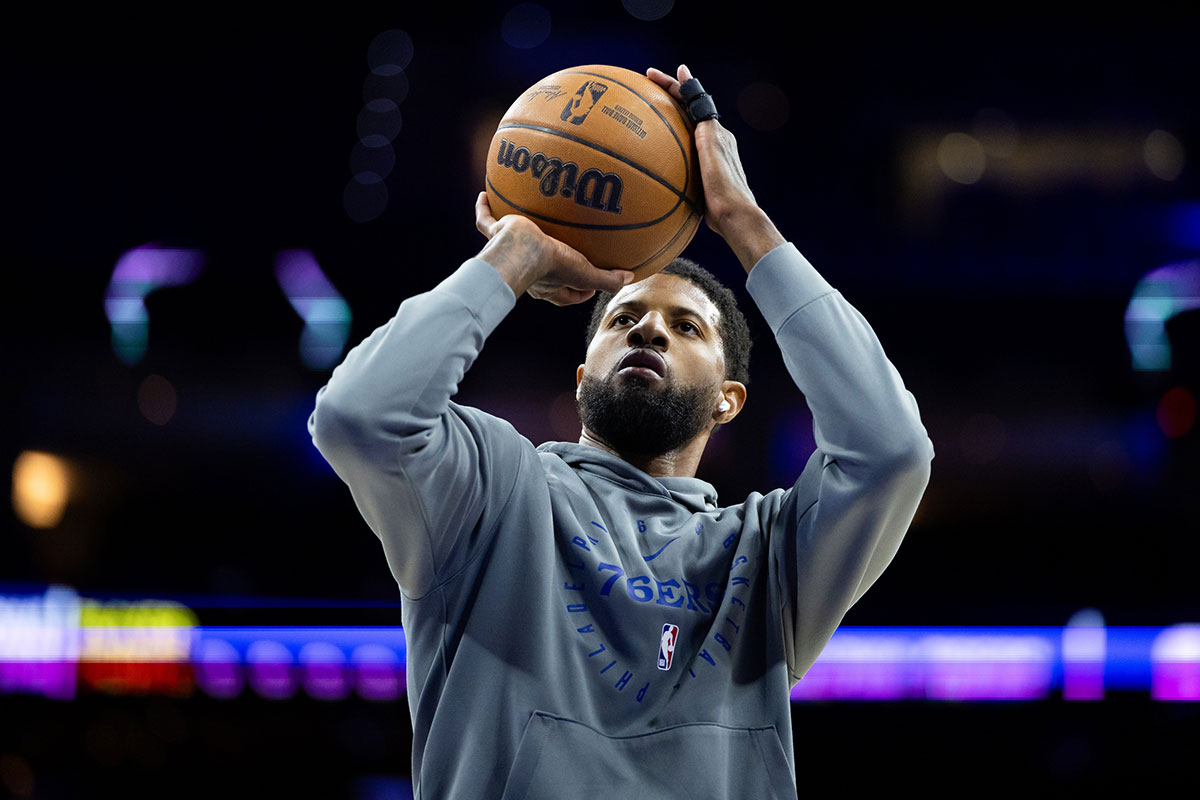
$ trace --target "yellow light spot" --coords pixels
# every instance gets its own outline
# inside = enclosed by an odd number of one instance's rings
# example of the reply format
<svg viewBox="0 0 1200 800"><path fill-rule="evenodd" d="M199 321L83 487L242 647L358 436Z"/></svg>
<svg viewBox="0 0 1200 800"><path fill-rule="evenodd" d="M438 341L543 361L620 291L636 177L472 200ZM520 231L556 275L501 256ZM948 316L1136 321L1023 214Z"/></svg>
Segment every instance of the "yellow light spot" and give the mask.
<svg viewBox="0 0 1200 800"><path fill-rule="evenodd" d="M70 469L62 458L46 453L27 450L19 455L13 466L12 499L14 509L18 517L27 525L34 528L52 528L58 525L64 514L70 491Z"/></svg>
<svg viewBox="0 0 1200 800"><path fill-rule="evenodd" d="M938 164L947 177L960 184L974 184L983 176L986 166L986 155L983 147L977 139L965 133L956 132L945 135L938 146L937 153Z"/></svg>

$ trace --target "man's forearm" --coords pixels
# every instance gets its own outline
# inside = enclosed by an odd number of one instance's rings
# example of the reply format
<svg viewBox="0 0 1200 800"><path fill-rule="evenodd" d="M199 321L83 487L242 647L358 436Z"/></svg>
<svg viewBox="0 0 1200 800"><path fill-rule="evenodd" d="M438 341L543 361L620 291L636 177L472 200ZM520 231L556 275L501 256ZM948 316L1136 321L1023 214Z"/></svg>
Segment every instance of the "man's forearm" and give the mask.
<svg viewBox="0 0 1200 800"><path fill-rule="evenodd" d="M720 229L725 231L725 240L738 258L747 275L762 257L786 241L768 216L758 206L738 210L729 214L721 222Z"/></svg>

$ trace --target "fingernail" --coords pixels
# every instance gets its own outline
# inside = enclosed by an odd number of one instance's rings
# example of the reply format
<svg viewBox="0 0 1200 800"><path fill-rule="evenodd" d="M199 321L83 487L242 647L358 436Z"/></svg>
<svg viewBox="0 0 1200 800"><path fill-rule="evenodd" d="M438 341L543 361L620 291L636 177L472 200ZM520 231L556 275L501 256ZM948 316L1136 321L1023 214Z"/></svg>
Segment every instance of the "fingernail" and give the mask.
<svg viewBox="0 0 1200 800"><path fill-rule="evenodd" d="M627 286L633 281L634 277L633 273L626 271L622 276L623 285Z"/></svg>

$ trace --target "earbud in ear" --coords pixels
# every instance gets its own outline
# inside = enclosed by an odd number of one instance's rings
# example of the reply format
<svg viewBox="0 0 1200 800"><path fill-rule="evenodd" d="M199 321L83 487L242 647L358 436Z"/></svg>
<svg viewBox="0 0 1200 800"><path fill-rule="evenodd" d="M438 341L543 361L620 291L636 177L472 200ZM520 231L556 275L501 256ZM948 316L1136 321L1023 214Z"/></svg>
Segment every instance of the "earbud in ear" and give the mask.
<svg viewBox="0 0 1200 800"><path fill-rule="evenodd" d="M718 412L724 412L729 411L731 407L727 400L723 399L718 407Z"/></svg>

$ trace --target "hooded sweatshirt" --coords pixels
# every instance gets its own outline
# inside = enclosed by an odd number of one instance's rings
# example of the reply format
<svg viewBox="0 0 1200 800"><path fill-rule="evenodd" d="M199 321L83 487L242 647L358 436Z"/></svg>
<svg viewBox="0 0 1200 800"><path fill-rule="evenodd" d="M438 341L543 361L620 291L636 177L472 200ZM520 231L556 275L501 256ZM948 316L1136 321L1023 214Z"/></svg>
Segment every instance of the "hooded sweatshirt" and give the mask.
<svg viewBox="0 0 1200 800"><path fill-rule="evenodd" d="M518 798L796 798L789 693L820 653L845 614L892 560L926 487L933 452L915 402L863 317L788 242L765 255L748 275L747 288L774 333L789 372L811 409L817 447L794 485L721 507L711 484L694 477L655 477L591 445L555 442L536 447L504 420L450 400L487 338L517 302L512 290L487 262L473 257L432 290L404 301L393 318L351 351L320 392L308 426L317 447L349 487L360 512L379 540L402 593L415 796L426 800Z"/></svg>

